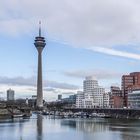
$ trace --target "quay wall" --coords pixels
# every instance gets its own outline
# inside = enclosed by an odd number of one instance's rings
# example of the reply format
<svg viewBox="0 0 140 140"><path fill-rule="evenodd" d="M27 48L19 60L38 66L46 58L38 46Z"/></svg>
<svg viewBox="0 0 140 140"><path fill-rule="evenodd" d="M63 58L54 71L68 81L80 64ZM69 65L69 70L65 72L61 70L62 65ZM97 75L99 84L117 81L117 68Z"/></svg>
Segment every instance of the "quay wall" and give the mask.
<svg viewBox="0 0 140 140"><path fill-rule="evenodd" d="M83 108L64 108L64 111L70 111L74 113L77 112L85 112L90 114L91 113L104 113L111 116L113 118L133 118L131 119L135 118L140 119L140 109L131 109L125 108L127 109L121 108L95 108L91 109Z"/></svg>

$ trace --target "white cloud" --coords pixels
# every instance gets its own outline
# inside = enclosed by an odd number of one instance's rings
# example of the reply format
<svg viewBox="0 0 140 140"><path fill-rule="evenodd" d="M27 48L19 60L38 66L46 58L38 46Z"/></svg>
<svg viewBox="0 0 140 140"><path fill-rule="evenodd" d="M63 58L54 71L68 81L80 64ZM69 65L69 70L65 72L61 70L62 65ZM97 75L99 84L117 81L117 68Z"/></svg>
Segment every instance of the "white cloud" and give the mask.
<svg viewBox="0 0 140 140"><path fill-rule="evenodd" d="M101 53L110 55L123 57L128 58L140 60L140 55L139 54L131 53L123 51L116 50L111 48L99 47L92 47L88 49L90 50Z"/></svg>
<svg viewBox="0 0 140 140"><path fill-rule="evenodd" d="M21 76L22 77L15 77L11 78L7 77L0 77L0 84L5 84L11 86L28 86L35 87L36 85L36 79L35 77L31 77L25 78ZM56 81L47 80L46 82L45 80L43 81L44 87L48 89L49 88L59 89L70 90L75 90L79 88L78 86L71 84L58 82Z"/></svg>
<svg viewBox="0 0 140 140"><path fill-rule="evenodd" d="M23 1L15 0L6 0L1 2L0 9L1 7L0 20L0 26L3 26L0 29L1 33L15 34L19 35L25 33L32 32L39 19L43 20L43 23L49 34L47 34L50 38L54 38L66 41L76 46L80 45L81 46L96 46L94 45L101 46L107 46L119 44L124 44L132 42L139 42L140 34L140 1L136 0L104 0L106 1L100 0L86 0L88 1L82 0L43 0L39 1L31 0L21 0Z"/></svg>
<svg viewBox="0 0 140 140"><path fill-rule="evenodd" d="M63 73L64 75L77 78L82 78L82 79L86 77L87 76L92 76L96 78L94 79L98 78L96 79L103 79L101 80L107 79L111 79L120 78L122 74L122 73L117 72L113 71L98 69L94 70L96 69L92 70L82 70L68 71Z"/></svg>

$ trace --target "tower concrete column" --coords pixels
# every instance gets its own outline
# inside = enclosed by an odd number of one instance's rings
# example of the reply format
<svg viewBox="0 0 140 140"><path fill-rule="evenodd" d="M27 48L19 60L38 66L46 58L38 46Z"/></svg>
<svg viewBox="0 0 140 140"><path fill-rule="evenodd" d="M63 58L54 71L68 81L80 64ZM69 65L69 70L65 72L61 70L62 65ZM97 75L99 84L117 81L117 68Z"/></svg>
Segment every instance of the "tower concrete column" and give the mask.
<svg viewBox="0 0 140 140"><path fill-rule="evenodd" d="M43 105L43 98L42 85L42 48L39 48L38 51L38 70L37 83L37 105L38 107L42 107Z"/></svg>
<svg viewBox="0 0 140 140"><path fill-rule="evenodd" d="M45 46L46 45L44 37L41 37L41 28L39 28L39 36L35 38L35 43L34 44L38 52L38 69L37 84L37 107L43 107L43 97L42 82L42 53L43 49Z"/></svg>

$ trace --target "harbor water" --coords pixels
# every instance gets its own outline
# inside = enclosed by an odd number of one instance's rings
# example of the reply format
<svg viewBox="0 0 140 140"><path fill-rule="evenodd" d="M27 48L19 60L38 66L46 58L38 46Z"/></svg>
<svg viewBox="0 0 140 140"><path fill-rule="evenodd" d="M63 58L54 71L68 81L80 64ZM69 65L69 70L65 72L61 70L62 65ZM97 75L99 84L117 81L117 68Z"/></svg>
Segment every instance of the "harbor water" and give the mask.
<svg viewBox="0 0 140 140"><path fill-rule="evenodd" d="M0 140L140 140L140 120L120 119L94 118L88 119L84 118L68 119L56 119L50 118L47 116L37 115L33 115L31 118L27 119L19 118L7 120L0 120Z"/></svg>

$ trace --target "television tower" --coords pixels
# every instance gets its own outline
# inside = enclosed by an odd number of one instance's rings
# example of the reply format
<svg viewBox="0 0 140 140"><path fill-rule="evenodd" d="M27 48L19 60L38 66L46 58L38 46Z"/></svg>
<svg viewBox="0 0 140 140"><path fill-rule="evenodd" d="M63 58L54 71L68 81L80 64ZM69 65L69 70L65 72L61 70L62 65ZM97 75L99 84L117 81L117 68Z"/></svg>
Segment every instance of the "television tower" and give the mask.
<svg viewBox="0 0 140 140"><path fill-rule="evenodd" d="M35 37L35 42L34 44L38 52L38 69L37 84L37 102L36 106L39 107L43 107L43 98L42 83L42 52L46 44L45 42L45 38L41 36L41 23L39 20L39 36Z"/></svg>

